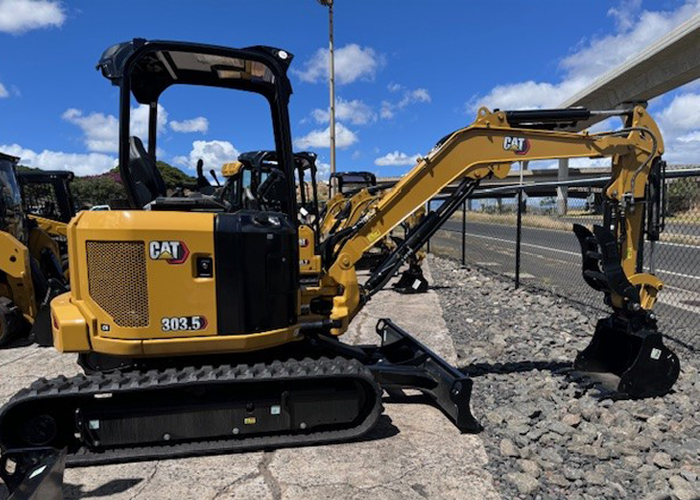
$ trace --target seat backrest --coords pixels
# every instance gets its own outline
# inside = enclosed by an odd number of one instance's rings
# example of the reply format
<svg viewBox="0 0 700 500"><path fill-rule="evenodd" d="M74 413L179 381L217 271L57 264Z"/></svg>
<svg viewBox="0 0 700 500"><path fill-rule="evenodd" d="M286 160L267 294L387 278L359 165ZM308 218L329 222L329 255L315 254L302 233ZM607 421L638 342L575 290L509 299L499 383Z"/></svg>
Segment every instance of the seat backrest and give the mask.
<svg viewBox="0 0 700 500"><path fill-rule="evenodd" d="M129 138L130 151L128 164L126 168L128 169L128 178L131 185L126 187L130 192L134 202L138 206L134 208L141 208L157 198L162 196L166 196L166 186L153 158L146 151L140 138L133 136Z"/></svg>

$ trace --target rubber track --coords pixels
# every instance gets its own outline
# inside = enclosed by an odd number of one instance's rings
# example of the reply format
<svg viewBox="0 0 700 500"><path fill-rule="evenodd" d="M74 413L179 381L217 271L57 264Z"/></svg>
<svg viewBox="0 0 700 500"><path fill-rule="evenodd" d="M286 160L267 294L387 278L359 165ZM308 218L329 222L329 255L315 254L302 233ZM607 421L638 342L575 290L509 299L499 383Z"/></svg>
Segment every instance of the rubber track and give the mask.
<svg viewBox="0 0 700 500"><path fill-rule="evenodd" d="M331 359L327 358L280 361L275 361L269 364L241 365L227 365L175 368L160 370L116 372L107 374L79 375L69 378L61 376L49 380L41 378L16 394L0 411L0 427L7 412L18 405L44 399L49 405L53 399L72 396L91 397L96 394L122 392L137 392L156 388L165 389L198 385L203 383L220 384L293 380L307 380L315 378L350 378L362 381L375 390L375 404L361 424L350 429L299 434L294 433L252 437L247 437L141 447L116 448L97 452L82 446L76 453L67 455L66 465L72 467L217 454L319 444L352 440L360 437L372 428L383 410L381 399L382 391L367 368L358 361L338 357Z"/></svg>

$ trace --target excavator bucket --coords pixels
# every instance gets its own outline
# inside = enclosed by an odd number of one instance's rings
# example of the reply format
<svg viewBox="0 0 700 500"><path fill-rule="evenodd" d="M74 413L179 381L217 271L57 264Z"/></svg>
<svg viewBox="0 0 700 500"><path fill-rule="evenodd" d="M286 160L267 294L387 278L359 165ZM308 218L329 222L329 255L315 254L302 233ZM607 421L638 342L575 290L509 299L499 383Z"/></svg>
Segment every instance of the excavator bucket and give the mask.
<svg viewBox="0 0 700 500"><path fill-rule="evenodd" d="M613 316L599 320L591 344L577 355L574 364L574 369L585 372L611 373L619 377L618 391L631 397L638 398L660 396L668 393L679 376L680 368L678 357L663 344L662 335L654 328L635 327L629 322Z"/></svg>
<svg viewBox="0 0 700 500"><path fill-rule="evenodd" d="M398 292L404 294L416 294L428 292L429 284L427 280L424 276L420 264L411 263L408 269L404 271L398 281L393 285L393 289Z"/></svg>
<svg viewBox="0 0 700 500"><path fill-rule="evenodd" d="M575 224L574 231L581 245L583 260L583 277L590 286L605 293L608 298L613 293L625 298L631 306L626 310L616 310L611 316L599 320L592 341L576 358L573 368L583 372L610 373L619 378L616 391L633 398L661 396L669 392L681 372L679 359L663 342L662 334L658 331L654 314L639 307L640 301L639 290L629 282L621 266L621 261L613 232L601 226L594 226L594 233L581 225Z"/></svg>

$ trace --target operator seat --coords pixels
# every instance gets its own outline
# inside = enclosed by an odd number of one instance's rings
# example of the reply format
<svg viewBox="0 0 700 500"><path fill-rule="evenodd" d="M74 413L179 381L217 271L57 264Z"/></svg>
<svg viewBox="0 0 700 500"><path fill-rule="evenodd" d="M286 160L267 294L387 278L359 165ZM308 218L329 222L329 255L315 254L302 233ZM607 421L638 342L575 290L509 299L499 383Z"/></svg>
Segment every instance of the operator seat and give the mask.
<svg viewBox="0 0 700 500"><path fill-rule="evenodd" d="M129 160L127 166L127 174L125 182L129 183L128 190L133 198L134 208L162 211L213 211L220 212L226 210L227 206L209 196L203 196L199 193L188 196L167 197L165 183L151 155L147 153L142 142L138 137L132 136L129 140Z"/></svg>
<svg viewBox="0 0 700 500"><path fill-rule="evenodd" d="M166 196L166 186L153 158L146 151L140 138L132 136L129 139L129 161L127 167L131 186L130 190L138 209L142 208L157 198Z"/></svg>

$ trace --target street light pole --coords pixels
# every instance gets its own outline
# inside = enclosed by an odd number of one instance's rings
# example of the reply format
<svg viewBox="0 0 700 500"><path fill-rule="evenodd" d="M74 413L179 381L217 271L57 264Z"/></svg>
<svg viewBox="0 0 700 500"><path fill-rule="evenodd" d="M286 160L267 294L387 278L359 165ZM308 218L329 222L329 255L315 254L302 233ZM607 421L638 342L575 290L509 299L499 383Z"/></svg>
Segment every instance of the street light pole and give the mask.
<svg viewBox="0 0 700 500"><path fill-rule="evenodd" d="M336 138L335 115L335 87L334 64L334 49L333 26L333 0L318 0L321 4L329 8L329 76L330 98L330 111L329 116L330 128L330 170L331 174L336 173Z"/></svg>

